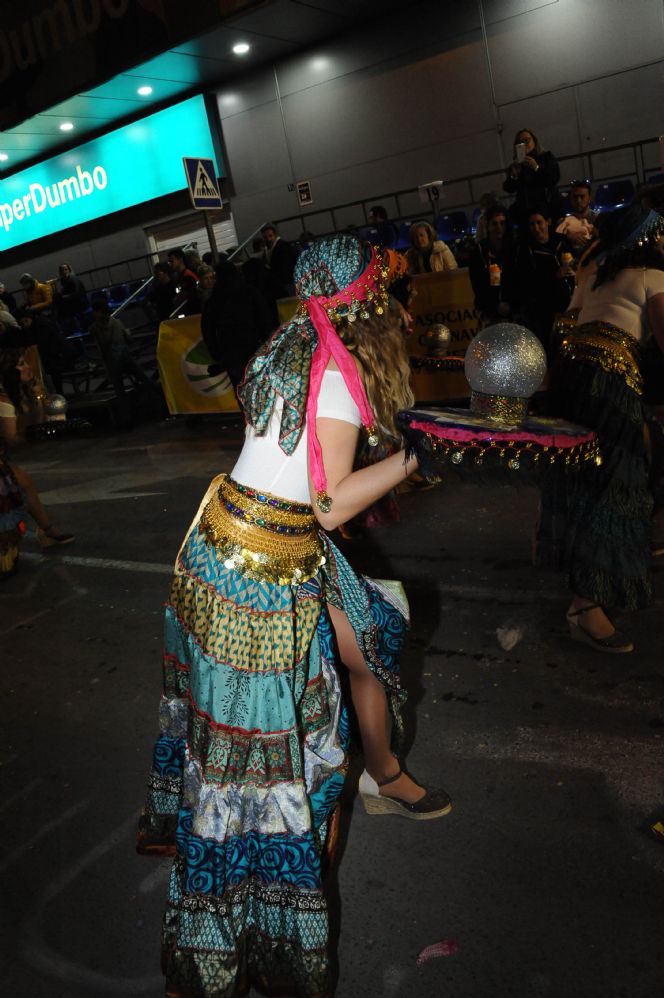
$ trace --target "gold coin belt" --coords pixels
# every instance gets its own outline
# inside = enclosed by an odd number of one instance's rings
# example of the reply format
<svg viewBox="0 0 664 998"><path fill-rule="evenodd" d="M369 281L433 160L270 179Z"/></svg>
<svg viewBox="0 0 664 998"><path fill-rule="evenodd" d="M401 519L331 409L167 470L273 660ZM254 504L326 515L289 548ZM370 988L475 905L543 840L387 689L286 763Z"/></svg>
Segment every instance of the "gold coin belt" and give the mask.
<svg viewBox="0 0 664 998"><path fill-rule="evenodd" d="M623 377L627 385L640 396L643 391L643 380L639 369L638 354L638 344L629 334L609 323L598 321L584 324L567 333L561 343L561 354L565 357L595 364L608 373L616 373Z"/></svg>
<svg viewBox="0 0 664 998"><path fill-rule="evenodd" d="M223 559L224 566L257 579L283 585L300 584L315 575L325 561L323 544L311 506L292 502L243 486L226 477L204 509L198 528L208 542L216 547Z"/></svg>

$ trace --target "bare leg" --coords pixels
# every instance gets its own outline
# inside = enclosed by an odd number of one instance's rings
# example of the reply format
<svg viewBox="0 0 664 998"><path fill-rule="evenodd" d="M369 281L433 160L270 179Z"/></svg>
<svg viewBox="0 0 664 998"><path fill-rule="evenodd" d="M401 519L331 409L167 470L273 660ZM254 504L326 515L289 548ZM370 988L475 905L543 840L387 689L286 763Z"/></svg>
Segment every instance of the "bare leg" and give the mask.
<svg viewBox="0 0 664 998"><path fill-rule="evenodd" d="M615 628L604 612L601 607L596 607L594 601L586 598L574 595L570 609L575 611L584 609L586 607L595 607L579 615L576 619L580 621L580 625L593 637L599 639L609 637L615 632Z"/></svg>
<svg viewBox="0 0 664 998"><path fill-rule="evenodd" d="M44 530L50 526L50 520L42 504L34 482L27 472L12 463L11 468L17 481L25 493L28 511L40 528Z"/></svg>
<svg viewBox="0 0 664 998"><path fill-rule="evenodd" d="M368 668L357 642L355 634L345 613L328 603L328 608L335 633L340 657L349 672L352 698L361 733L366 770L377 783L397 773L399 766L390 748L390 738L391 724L387 700L383 686ZM426 791L415 783L408 775L402 774L400 778L389 784L385 789L386 794L413 803L421 799Z"/></svg>

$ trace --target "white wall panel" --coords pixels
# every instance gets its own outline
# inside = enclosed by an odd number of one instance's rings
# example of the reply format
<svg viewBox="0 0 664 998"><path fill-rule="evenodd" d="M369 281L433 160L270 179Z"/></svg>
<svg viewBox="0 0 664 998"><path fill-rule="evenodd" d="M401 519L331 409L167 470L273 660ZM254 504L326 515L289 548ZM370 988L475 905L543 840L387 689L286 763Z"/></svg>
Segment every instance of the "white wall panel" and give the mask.
<svg viewBox="0 0 664 998"><path fill-rule="evenodd" d="M663 50L662 0L560 0L488 27L489 49L496 87L497 102L501 105L531 96L660 60Z"/></svg>
<svg viewBox="0 0 664 998"><path fill-rule="evenodd" d="M237 196L242 197L282 185L286 187L292 180L288 152L281 115L277 101L254 108L247 112L227 118L223 123L223 130L230 170Z"/></svg>
<svg viewBox="0 0 664 998"><path fill-rule="evenodd" d="M488 99L488 86L480 44L459 48L445 57L430 58L405 67L391 67L381 72L363 72L291 95L284 102L289 141L297 172L306 176L327 172L333 164L343 167L371 163L379 158L399 156L426 149L442 140L461 139L470 133L493 128L493 117ZM456 170L452 167L446 172L454 174ZM455 100L448 99L455 92Z"/></svg>
<svg viewBox="0 0 664 998"><path fill-rule="evenodd" d="M575 97L573 89L569 88L552 93L523 100L501 107L501 116L503 124L502 140L506 165L513 159L513 141L517 132L524 128L532 129L538 137L543 147L551 150L555 155L560 156L575 153L579 148L579 141Z"/></svg>
<svg viewBox="0 0 664 998"><path fill-rule="evenodd" d="M664 63L659 63L584 84L578 87L580 118L580 138L584 149L601 147L604 143L614 145L656 136L664 131L663 101L664 95Z"/></svg>

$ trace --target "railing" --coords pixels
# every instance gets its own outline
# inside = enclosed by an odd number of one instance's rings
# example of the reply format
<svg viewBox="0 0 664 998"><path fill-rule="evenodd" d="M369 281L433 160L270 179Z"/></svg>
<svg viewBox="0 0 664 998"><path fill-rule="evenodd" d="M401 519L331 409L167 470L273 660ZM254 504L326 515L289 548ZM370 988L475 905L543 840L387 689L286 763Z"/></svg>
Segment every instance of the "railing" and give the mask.
<svg viewBox="0 0 664 998"><path fill-rule="evenodd" d="M152 284L155 276L151 275L143 281L140 286L131 293L117 308L112 311L111 317L115 317L119 314L140 295L148 287Z"/></svg>
<svg viewBox="0 0 664 998"><path fill-rule="evenodd" d="M415 201L419 199L419 187L413 187L382 193L321 209L308 211L275 219L275 225L283 229L292 226L294 239L306 229L306 219L316 219L317 235L369 224L368 208L376 203L393 202L395 211L391 213L392 221L397 223L456 210L472 211L485 191L493 185L503 186L504 170L492 170L445 180L442 203L435 200L415 208ZM647 173L653 173L661 169L659 158L659 137L653 137L634 142L605 147L558 158L558 162L564 169L564 164L574 164L573 174L591 178L594 185L617 179L631 179L635 184L644 183ZM143 283L114 310L114 315L121 311L136 298L153 278L145 278L159 258L157 254L145 254L93 268L77 273L91 293L137 280ZM631 159L630 168L614 173L604 172L600 164L600 158L628 152L626 159ZM266 223L262 223L247 236L229 258L234 259L241 254ZM352 223L341 218L356 209L363 216ZM560 184L559 189L564 192L569 186L569 180ZM406 210L406 200L411 206Z"/></svg>
<svg viewBox="0 0 664 998"><path fill-rule="evenodd" d="M442 203L435 198L415 210L405 210L404 201L408 200L411 205L419 196L420 187L414 187L391 191L321 209L307 211L275 219L275 226L284 229L295 223L305 232L307 219L317 219L319 230L322 220L328 218L317 235L369 224L369 208L377 203L392 202L395 212L388 212L393 222L398 223L431 215L434 219L438 214L456 210L471 212L477 205L482 194L499 184L501 197L508 203L512 200L511 196L501 194L505 170L494 170L448 179L444 181ZM617 179L630 179L636 185L646 182L646 175L660 171L659 152L659 137L587 151L557 158L564 177L564 164L575 164L567 180L558 184L562 193L569 188L571 179L590 178L594 186ZM601 157L628 152L632 161L631 168L614 173L605 173L600 164ZM362 218L350 224L339 217L343 214L348 215L355 209L362 212ZM647 160L653 161L651 166L646 165Z"/></svg>

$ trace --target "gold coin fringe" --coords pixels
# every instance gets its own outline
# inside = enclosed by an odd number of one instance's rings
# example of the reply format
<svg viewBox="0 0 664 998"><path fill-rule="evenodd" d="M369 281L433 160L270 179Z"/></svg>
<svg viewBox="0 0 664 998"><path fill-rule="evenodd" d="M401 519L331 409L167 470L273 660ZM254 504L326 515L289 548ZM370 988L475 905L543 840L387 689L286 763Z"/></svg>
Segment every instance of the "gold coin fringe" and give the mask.
<svg viewBox="0 0 664 998"><path fill-rule="evenodd" d="M283 585L300 584L314 576L325 562L323 543L313 515L268 506L241 493L226 479L204 508L198 528L208 543L216 547L225 567L258 580Z"/></svg>
<svg viewBox="0 0 664 998"><path fill-rule="evenodd" d="M430 442L432 455L437 462L450 461L452 465L458 466L465 462L472 468L481 468L487 456L505 463L508 470L516 472L520 470L524 461L531 465L542 467L563 463L567 468L579 468L583 463L590 462L599 467L603 463L601 453L596 439L568 447L542 446L531 441L524 442L512 441L492 441L485 443L478 441L461 442L444 440L428 432L426 436Z"/></svg>
<svg viewBox="0 0 664 998"><path fill-rule="evenodd" d="M595 364L606 372L620 375L628 386L640 396L643 391L643 381L639 368L636 341L628 334L608 323L597 321L579 326L566 332L559 348L563 357Z"/></svg>

